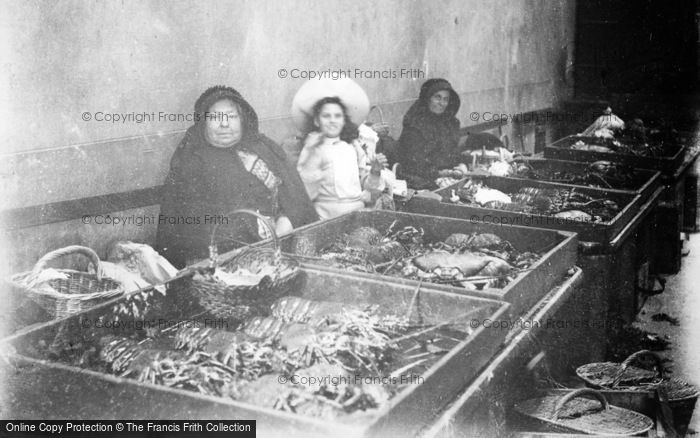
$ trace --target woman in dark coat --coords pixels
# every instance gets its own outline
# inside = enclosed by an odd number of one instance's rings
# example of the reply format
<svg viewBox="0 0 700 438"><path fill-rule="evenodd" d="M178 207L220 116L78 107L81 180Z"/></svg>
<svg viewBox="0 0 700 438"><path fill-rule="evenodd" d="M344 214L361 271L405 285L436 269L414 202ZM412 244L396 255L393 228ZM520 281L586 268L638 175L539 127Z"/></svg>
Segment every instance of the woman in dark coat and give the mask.
<svg viewBox="0 0 700 438"><path fill-rule="evenodd" d="M417 189L434 188L439 169L452 168L463 160L460 155L458 147L459 137L459 121L455 116L460 106L460 98L446 79L429 79L422 85L418 100L413 104L404 117L403 122L403 128L399 141L397 160L401 167L399 173L400 177L407 180L409 187Z"/></svg>
<svg viewBox="0 0 700 438"><path fill-rule="evenodd" d="M289 164L282 149L271 140L259 133L257 114L245 99L232 87L216 86L205 91L195 103L196 124L189 128L171 160L170 171L165 182L161 212L158 219L157 250L177 267L181 268L198 259L207 257L212 228L218 223L231 241L250 243L264 237L255 218L242 215L227 217L227 213L237 209L251 209L269 218L278 234L317 220L317 215L296 170Z"/></svg>

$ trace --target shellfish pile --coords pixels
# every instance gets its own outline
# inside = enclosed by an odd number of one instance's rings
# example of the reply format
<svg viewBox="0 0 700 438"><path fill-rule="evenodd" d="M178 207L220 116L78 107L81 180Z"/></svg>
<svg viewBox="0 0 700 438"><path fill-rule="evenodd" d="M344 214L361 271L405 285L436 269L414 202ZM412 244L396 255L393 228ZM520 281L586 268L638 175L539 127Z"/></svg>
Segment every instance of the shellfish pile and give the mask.
<svg viewBox="0 0 700 438"><path fill-rule="evenodd" d="M651 157L665 157L675 155L683 146L683 140L676 135L663 135L657 131L651 131L654 133L649 137L645 137L641 140L636 137L632 137L625 135L606 137L598 142L603 144L594 144L581 140L570 146L570 149L606 153L613 153Z"/></svg>
<svg viewBox="0 0 700 438"><path fill-rule="evenodd" d="M598 161L589 164L583 172L576 172L560 170L556 170L542 166L535 167L525 163L518 166L516 172L516 177L559 183L578 185L601 188L622 189L637 189L635 182L636 178L633 168L623 166L606 161Z"/></svg>
<svg viewBox="0 0 700 438"><path fill-rule="evenodd" d="M493 234L488 233L476 234L452 234L443 241L425 243L423 230L408 226L395 231L393 223L384 235L373 227L359 227L330 246L320 251L320 257L333 266L356 271L381 274L437 283L447 283L473 290L489 287L502 288L511 281L523 270L527 270L542 255L531 252L519 252L508 242Z"/></svg>
<svg viewBox="0 0 700 438"><path fill-rule="evenodd" d="M669 125L665 124L652 128L646 126L642 119L636 118L625 122L614 114L611 109L607 108L602 116L579 135L585 136L592 136L598 138L602 144L590 144L581 140L572 145L570 149L598 152L620 153L641 156L660 157L673 155L680 149L685 142L676 130Z"/></svg>
<svg viewBox="0 0 700 438"><path fill-rule="evenodd" d="M551 216L583 222L608 222L620 212L620 207L612 200L605 198L594 198L575 189L547 189L532 187L523 187L518 192L505 194L511 202L504 202L503 196L494 196L491 192L503 193L488 187L481 181L474 181L470 179L460 188L456 191L457 203L482 207L532 214Z"/></svg>
<svg viewBox="0 0 700 438"><path fill-rule="evenodd" d="M139 338L137 333L127 336L113 334L95 338L95 359L87 366L142 382L198 392L203 394L234 399L266 407L328 418L380 407L404 386L385 382L377 383L375 378L410 373L417 376L472 332L466 321L450 323L449 337L424 325L410 326L406 316L380 313L378 305L362 305L308 300L300 297L287 296L279 299L271 306L270 316L250 318L236 331L189 325L176 326ZM329 376L329 380L315 385L298 384L305 377Z"/></svg>

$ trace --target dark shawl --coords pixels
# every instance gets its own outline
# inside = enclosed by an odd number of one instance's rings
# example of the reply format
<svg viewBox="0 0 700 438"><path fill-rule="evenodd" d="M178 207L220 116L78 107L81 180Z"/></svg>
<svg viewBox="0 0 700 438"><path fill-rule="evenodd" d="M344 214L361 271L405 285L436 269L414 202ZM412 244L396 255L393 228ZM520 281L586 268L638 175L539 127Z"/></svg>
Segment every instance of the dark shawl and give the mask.
<svg viewBox="0 0 700 438"><path fill-rule="evenodd" d="M458 148L459 136L459 121L455 116L460 106L460 100L458 95L452 88L448 81L441 79L430 79L423 84L418 100L413 104L404 117L403 122L403 128L399 141L399 151L397 159L401 166L400 176L408 181L409 187L418 189L434 187L434 181L438 176L438 170L453 167L461 161ZM429 98L440 90L448 90L450 94L450 101L445 111L440 115L432 113L428 107Z"/></svg>
<svg viewBox="0 0 700 438"><path fill-rule="evenodd" d="M258 118L252 107L233 89L220 87L208 90L198 100L194 108L199 117L196 124L190 127L171 159L170 170L165 182L157 235L157 250L179 269L191 260L206 257L213 227L217 220L211 219L238 209L259 210L261 214L270 215L276 213L287 216L295 228L318 220L316 212L296 171L288 162L283 150L271 140L258 132ZM214 103L223 98L232 99L240 107L243 133L241 140L231 148L220 148L209 145L206 139L204 114ZM282 182L277 197L279 212L272 211L275 205L271 191L255 176L246 170L237 153L239 148L257 155ZM255 218L243 216L233 216L222 228L223 234L239 241L248 242L259 240ZM220 247L220 251L229 249Z"/></svg>

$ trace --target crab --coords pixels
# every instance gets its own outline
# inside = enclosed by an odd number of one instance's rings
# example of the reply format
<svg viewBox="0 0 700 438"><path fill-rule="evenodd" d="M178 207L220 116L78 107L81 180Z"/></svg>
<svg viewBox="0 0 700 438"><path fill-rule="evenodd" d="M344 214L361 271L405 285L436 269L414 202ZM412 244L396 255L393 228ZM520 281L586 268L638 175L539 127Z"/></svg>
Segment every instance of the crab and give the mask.
<svg viewBox="0 0 700 438"><path fill-rule="evenodd" d="M206 394L216 394L213 385L217 382L222 382L233 375L232 370L203 352L195 352L191 354L175 350L160 350L147 348L132 339L113 337L108 337L102 341L104 345L100 353L100 358L109 365L112 372L122 377L136 376L139 381L176 387L187 387Z"/></svg>
<svg viewBox="0 0 700 438"><path fill-rule="evenodd" d="M444 242L449 246L455 247L459 249L471 248L475 249L497 247L505 242L498 236L490 233L480 233L482 234L473 233L469 235L459 233L455 233L447 237Z"/></svg>
<svg viewBox="0 0 700 438"><path fill-rule="evenodd" d="M597 161L590 163L587 167L587 171L603 174L607 174L613 172L617 170L617 166L609 161Z"/></svg>
<svg viewBox="0 0 700 438"><path fill-rule="evenodd" d="M499 241L494 250L482 248L475 252L458 253L441 250L433 251L417 257L402 267L401 275L409 278L413 277L439 283L453 283L458 284L467 289L474 290L480 287L503 287L511 276L518 268L510 264L508 259L514 252L512 247L507 241ZM463 248L470 245L468 240L463 243Z"/></svg>
<svg viewBox="0 0 700 438"><path fill-rule="evenodd" d="M384 239L386 241L394 241L405 244L418 244L422 243L424 232L423 228L416 228L412 226L406 226L394 231L393 227L395 226L396 222L395 222L390 225Z"/></svg>
<svg viewBox="0 0 700 438"><path fill-rule="evenodd" d="M283 335L280 342L287 350L287 362L293 369L304 368L319 363L327 363L337 365L350 370L363 369L376 371L391 351L393 346L388 335L380 331L392 332L407 326L407 322L398 317L388 318L357 309L338 314L328 315L315 321L313 326L300 324L290 327L289 333Z"/></svg>
<svg viewBox="0 0 700 438"><path fill-rule="evenodd" d="M282 392L275 401L273 407L280 410L324 418L331 418L342 414L360 410L374 409L384 404L390 398L391 392L384 385L366 384L356 375L352 375L339 366L331 364L317 364L310 367L297 371L295 378L303 380L319 376L328 376L328 379L322 379L315 385L297 385Z"/></svg>
<svg viewBox="0 0 700 438"><path fill-rule="evenodd" d="M236 375L245 379L252 379L273 369L284 369L281 365L283 361L273 347L274 343L273 338L256 339L244 333L238 332L228 332L220 330L192 328L186 328L179 331L176 336L176 348L186 350L188 355L197 354L205 354L214 359L220 364L227 366Z"/></svg>
<svg viewBox="0 0 700 438"><path fill-rule="evenodd" d="M377 229L370 227L360 227L348 234L345 242L348 247L353 247L366 249L367 248L379 244L382 238L382 234Z"/></svg>

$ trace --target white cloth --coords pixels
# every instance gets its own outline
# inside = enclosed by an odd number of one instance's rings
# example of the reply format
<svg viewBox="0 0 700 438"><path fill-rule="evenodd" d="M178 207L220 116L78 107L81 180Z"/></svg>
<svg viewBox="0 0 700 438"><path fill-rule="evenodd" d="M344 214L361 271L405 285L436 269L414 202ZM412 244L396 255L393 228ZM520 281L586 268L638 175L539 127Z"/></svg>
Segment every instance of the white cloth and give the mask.
<svg viewBox="0 0 700 438"><path fill-rule="evenodd" d="M377 132L367 125L363 123L358 127L359 137L352 143L355 145L358 155L358 162L365 175L369 175L371 168L371 163L376 157L376 149L379 138ZM389 195L393 195L393 187L396 181L396 176L390 169L381 169L380 179L376 183L376 190L383 191L388 188Z"/></svg>

